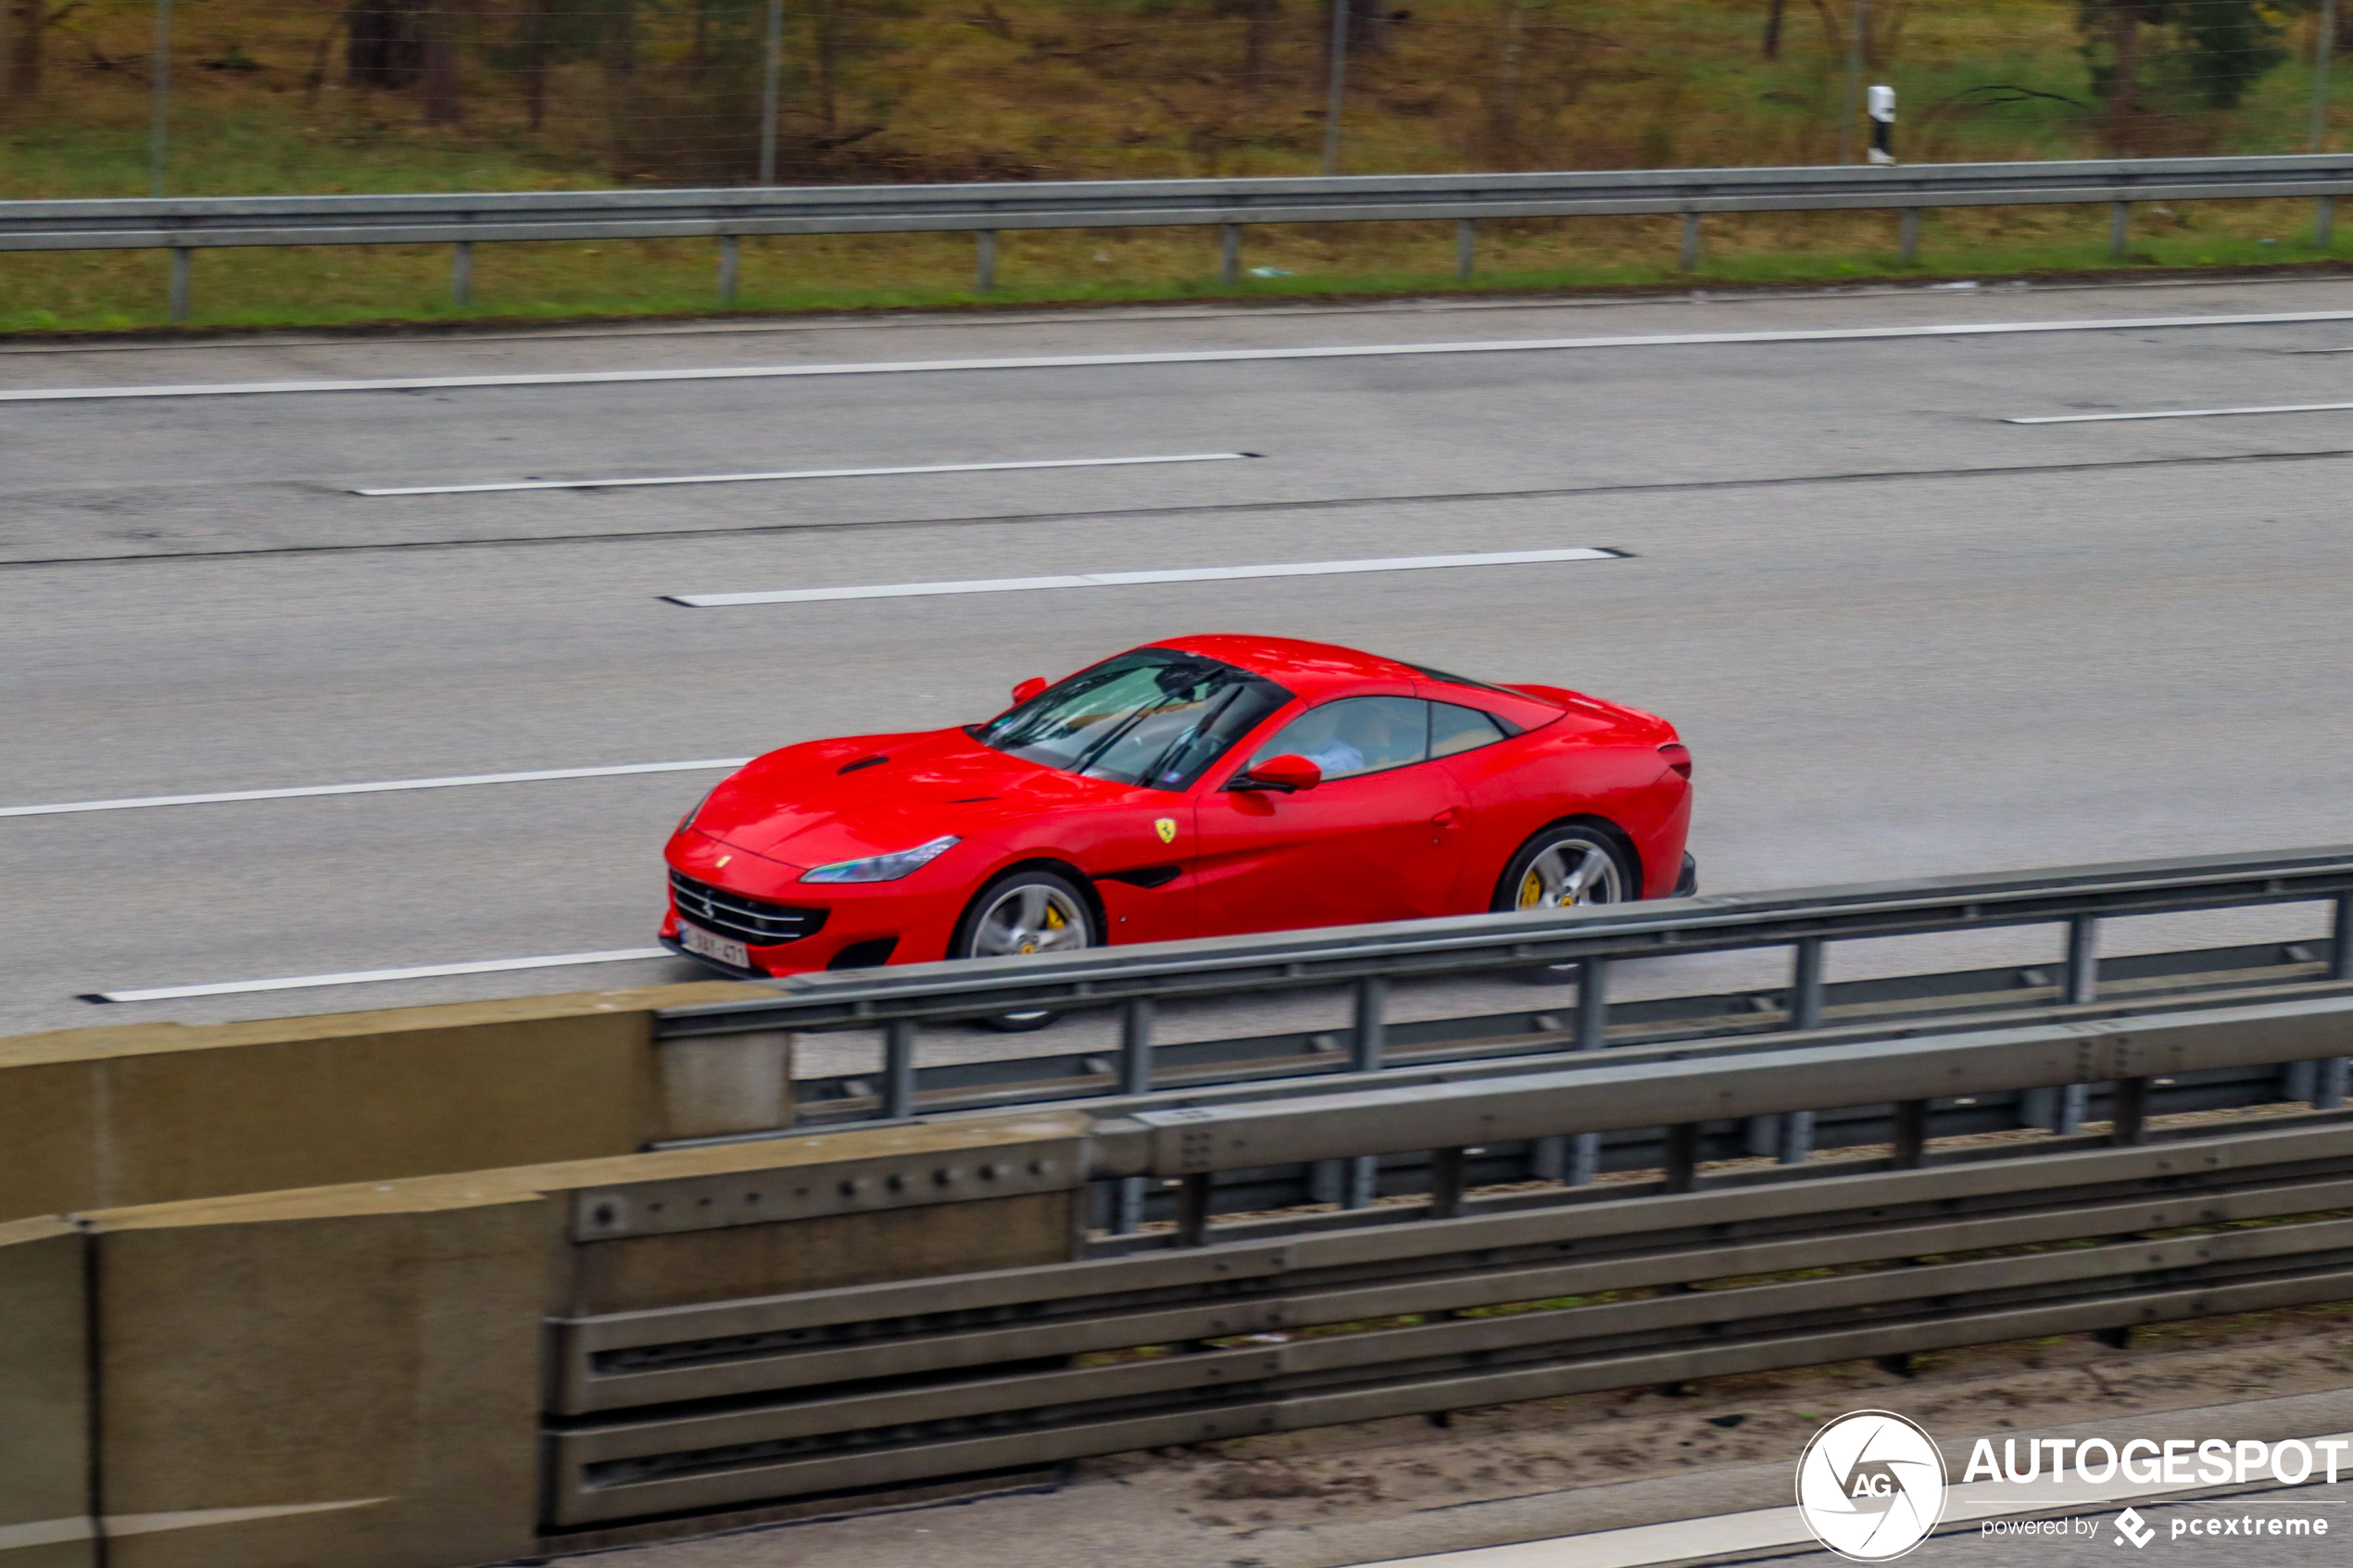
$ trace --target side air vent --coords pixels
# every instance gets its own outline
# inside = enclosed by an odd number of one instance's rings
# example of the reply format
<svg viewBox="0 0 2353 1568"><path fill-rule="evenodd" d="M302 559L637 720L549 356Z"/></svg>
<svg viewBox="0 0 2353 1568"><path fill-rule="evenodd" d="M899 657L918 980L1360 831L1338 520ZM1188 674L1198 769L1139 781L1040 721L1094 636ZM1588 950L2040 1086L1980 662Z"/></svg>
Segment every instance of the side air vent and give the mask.
<svg viewBox="0 0 2353 1568"><path fill-rule="evenodd" d="M1175 865L1160 865L1103 874L1096 880L1116 882L1146 889L1156 889L1166 885L1181 875L1181 868Z"/></svg>
<svg viewBox="0 0 2353 1568"><path fill-rule="evenodd" d="M855 759L845 764L837 770L837 775L847 774L885 763L889 759L886 755L873 755Z"/></svg>

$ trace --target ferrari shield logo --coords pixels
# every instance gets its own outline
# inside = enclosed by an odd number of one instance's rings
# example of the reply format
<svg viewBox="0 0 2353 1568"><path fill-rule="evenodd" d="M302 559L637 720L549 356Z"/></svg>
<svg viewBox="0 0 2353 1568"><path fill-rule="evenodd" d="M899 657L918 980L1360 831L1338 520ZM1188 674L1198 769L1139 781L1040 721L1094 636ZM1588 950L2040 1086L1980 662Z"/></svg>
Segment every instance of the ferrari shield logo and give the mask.
<svg viewBox="0 0 2353 1568"><path fill-rule="evenodd" d="M1154 827L1160 840L1164 844L1173 844L1177 829L1176 820L1164 817L1156 820Z"/></svg>

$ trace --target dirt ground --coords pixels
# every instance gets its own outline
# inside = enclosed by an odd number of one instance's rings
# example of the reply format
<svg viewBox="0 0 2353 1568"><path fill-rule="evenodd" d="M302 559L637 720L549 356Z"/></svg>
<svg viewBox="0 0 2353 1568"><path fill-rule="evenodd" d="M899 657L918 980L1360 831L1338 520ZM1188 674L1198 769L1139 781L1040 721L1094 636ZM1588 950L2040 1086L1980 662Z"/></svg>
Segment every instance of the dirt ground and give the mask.
<svg viewBox="0 0 2353 1568"><path fill-rule="evenodd" d="M2353 1425L2353 1303L2140 1329L2124 1347L2074 1336L1937 1353L1901 1368L1869 1361L1488 1408L1082 1461L1046 1482L998 1495L756 1527L695 1540L615 1549L585 1560L609 1568L1079 1568L1126 1562L1163 1568L1315 1568L1785 1503L1796 1457L1818 1424L1856 1408L1892 1408L1949 1441L2232 1404L2236 1436L2292 1436Z"/></svg>

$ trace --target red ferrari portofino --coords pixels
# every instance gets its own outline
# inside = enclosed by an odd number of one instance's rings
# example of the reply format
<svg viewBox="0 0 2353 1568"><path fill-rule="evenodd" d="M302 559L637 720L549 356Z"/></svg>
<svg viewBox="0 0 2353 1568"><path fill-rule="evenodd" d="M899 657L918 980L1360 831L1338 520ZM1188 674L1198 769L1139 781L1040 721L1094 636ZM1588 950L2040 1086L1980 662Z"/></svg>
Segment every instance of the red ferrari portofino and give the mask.
<svg viewBox="0 0 2353 1568"><path fill-rule="evenodd" d="M761 756L721 784L680 822L666 849L672 892L663 944L733 975L754 976L1496 910L1567 907L1691 893L1689 752L1665 720L1563 688L1487 684L1336 646L1281 638L1220 634L1174 639L1121 654L1055 683L1023 681L1000 715L968 727L808 742Z"/></svg>

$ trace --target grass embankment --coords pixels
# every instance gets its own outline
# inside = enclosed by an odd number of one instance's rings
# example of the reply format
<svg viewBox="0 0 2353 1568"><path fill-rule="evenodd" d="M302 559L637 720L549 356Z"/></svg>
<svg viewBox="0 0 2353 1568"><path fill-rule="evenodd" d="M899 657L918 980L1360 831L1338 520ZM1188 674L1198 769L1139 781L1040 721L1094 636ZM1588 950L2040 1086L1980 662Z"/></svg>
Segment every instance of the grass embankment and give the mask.
<svg viewBox="0 0 2353 1568"><path fill-rule="evenodd" d="M1313 173L1322 152L1320 5L1209 0L814 0L789 7L780 176L792 182ZM422 84L371 88L350 81L340 8L262 0L185 0L179 11L167 189L176 194L512 189L734 182L745 177L758 6L720 0L638 7L627 73L584 27L613 8L570 5L536 74L518 69L517 6L467 8L453 123L429 124ZM1344 166L1356 171L1821 163L1838 156L1843 41L1792 3L1775 58L1763 56L1763 0L1426 0L1351 67ZM1590 220L1489 225L1476 289L1542 290L2110 270L2103 210L2008 208L1930 215L1918 265L1898 259L1892 214L1830 214L1710 219L1701 268L1680 273L1673 220ZM195 325L238 326L620 317L715 309L713 247L686 243L479 246L472 305L451 306L446 247L206 252L195 263ZM1904 94L1903 151L1917 161L2089 155L2108 150L2115 132L2093 110L2071 7L2040 0L1983 0L1966 8L1890 0L1875 8L1872 73ZM1280 274L1216 282L1213 233L1192 231L1006 234L994 304L1442 293L1455 290L1448 224L1251 229L1243 264ZM49 33L41 92L0 109L0 197L144 194L148 187L149 0L82 0ZM970 240L922 235L746 241L739 311L951 307L973 302ZM164 323L165 260L155 253L0 255L0 332L137 330ZM2170 269L2314 260L2308 207L2214 203L2141 212L2128 268ZM2299 148L2309 73L2290 64L2269 70L2239 108L2151 115L2134 132L2145 152L2255 152ZM2280 41L2291 53L2308 44L2299 21Z"/></svg>
<svg viewBox="0 0 2353 1568"><path fill-rule="evenodd" d="M1832 215L1712 220L1699 270L1677 270L1675 220L1574 220L1495 226L1482 236L1478 277L1466 286L1452 274L1452 226L1406 224L1251 229L1243 265L1288 274L1216 280L1214 234L1200 230L1004 235L996 291L975 295L970 241L934 235L746 240L736 311L749 313L1226 299L1264 302L1322 297L1816 282L2261 267L2320 261L2306 203L2246 203L2151 215L2121 262L2108 251L2105 210L2040 209L2007 219L1979 212L1924 221L1920 260L1906 266L1895 252L1892 218ZM472 303L451 304L447 247L385 246L204 252L195 259L193 325L215 328L410 322L544 321L716 312L714 249L691 241L476 246ZM0 332L108 332L165 325L166 263L157 253L0 256Z"/></svg>

